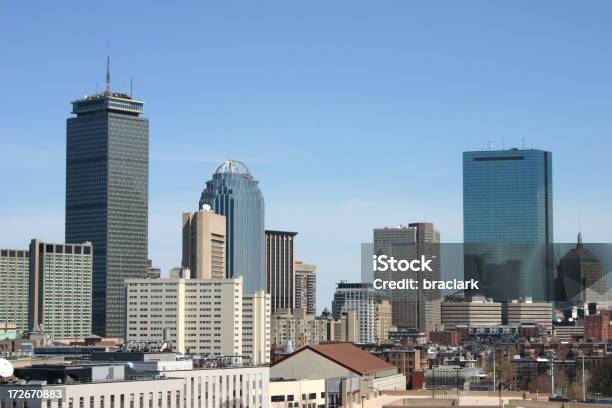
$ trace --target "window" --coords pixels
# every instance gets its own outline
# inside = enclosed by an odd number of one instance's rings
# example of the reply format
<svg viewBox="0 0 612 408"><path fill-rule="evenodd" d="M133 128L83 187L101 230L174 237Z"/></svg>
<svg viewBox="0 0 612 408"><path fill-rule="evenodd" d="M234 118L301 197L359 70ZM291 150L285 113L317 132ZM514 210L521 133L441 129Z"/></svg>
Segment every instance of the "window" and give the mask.
<svg viewBox="0 0 612 408"><path fill-rule="evenodd" d="M271 402L284 402L285 400L285 396L283 395L274 395L272 396L271 397Z"/></svg>

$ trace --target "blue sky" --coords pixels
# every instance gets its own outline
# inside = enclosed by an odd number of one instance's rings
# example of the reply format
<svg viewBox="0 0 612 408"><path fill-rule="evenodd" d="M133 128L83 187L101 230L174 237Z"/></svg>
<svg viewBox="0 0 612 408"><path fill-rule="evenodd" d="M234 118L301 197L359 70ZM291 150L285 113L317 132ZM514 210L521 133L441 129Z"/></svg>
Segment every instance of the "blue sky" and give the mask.
<svg viewBox="0 0 612 408"><path fill-rule="evenodd" d="M299 231L297 253L301 260L319 265L319 308L329 305L335 281L359 279L359 243L370 240L372 227L430 220L438 226L446 243L462 240L461 152L486 147L490 138L494 147L530 146L553 151L555 240L574 241L579 218L586 241L609 242L612 232L610 173L612 122L612 3L605 1L578 2L562 1L300 1L159 3L147 2L3 2L0 6L0 76L3 90L0 100L0 172L3 176L0 200L0 247L25 247L33 236L50 241L63 241L65 149L65 119L70 116L70 101L103 87L107 40L111 42L112 88L127 91L132 76L136 97L144 99L151 124L150 257L165 269L180 263L180 212L196 209L202 187L217 164L229 157L243 160L258 178L266 200L266 223L269 228Z"/></svg>

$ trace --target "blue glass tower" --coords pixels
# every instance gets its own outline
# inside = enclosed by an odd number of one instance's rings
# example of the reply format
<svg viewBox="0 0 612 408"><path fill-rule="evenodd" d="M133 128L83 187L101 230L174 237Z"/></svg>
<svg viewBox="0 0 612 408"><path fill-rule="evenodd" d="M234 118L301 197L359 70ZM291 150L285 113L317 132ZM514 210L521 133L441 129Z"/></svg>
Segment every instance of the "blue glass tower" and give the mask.
<svg viewBox="0 0 612 408"><path fill-rule="evenodd" d="M550 250L553 239L552 156L550 152L535 149L463 152L463 200L464 238L466 258L466 274L477 271L477 275L485 282L483 295L501 300L522 297L532 297L539 300L547 300L551 295Z"/></svg>
<svg viewBox="0 0 612 408"><path fill-rule="evenodd" d="M225 216L227 221L227 235L226 264L228 277L243 276L244 282L244 292L251 293L257 290L266 290L265 252L264 199L257 181L243 163L235 160L228 160L217 167L211 180L207 182L199 203L200 210L204 204L208 205L217 213Z"/></svg>

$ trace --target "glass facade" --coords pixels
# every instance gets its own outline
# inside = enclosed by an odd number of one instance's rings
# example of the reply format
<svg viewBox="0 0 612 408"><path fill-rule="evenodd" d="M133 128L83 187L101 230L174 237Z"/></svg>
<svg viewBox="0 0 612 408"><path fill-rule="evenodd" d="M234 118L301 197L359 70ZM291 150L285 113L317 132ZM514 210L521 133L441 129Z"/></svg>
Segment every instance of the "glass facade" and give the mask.
<svg viewBox="0 0 612 408"><path fill-rule="evenodd" d="M539 300L546 300L551 294L550 249L553 241L552 202L552 156L550 152L534 149L523 150L513 149L497 151L472 151L463 153L463 206L465 257L464 263L466 278L479 277L485 286L482 295L500 300L522 297L532 297Z"/></svg>
<svg viewBox="0 0 612 408"><path fill-rule="evenodd" d="M225 216L227 224L227 234L226 267L228 277L242 276L244 283L244 292L251 293L257 290L266 290L265 250L264 205L264 199L257 181L242 162L228 160L216 169L211 180L207 182L199 203L200 209L204 205L208 205L217 213Z"/></svg>
<svg viewBox="0 0 612 408"><path fill-rule="evenodd" d="M94 244L92 329L95 334L108 337L125 337L125 299L123 283L125 278L145 278L147 273L148 226L149 119L141 117L143 102L133 100L126 95L107 92L73 102L73 112L76 116L67 120L66 207L66 242L75 243L90 241Z"/></svg>

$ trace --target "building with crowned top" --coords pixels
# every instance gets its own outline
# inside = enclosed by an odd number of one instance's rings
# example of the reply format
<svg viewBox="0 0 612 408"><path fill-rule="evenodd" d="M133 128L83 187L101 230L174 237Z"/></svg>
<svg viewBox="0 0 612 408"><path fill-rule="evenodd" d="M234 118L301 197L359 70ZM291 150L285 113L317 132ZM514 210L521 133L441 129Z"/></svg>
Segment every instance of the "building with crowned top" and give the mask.
<svg viewBox="0 0 612 408"><path fill-rule="evenodd" d="M264 198L256 180L244 163L234 160L228 160L216 167L211 180L207 181L199 202L200 209L207 205L217 214L225 216L226 220L226 269L228 278L242 276L244 281L244 292L249 293L267 289L265 258Z"/></svg>

